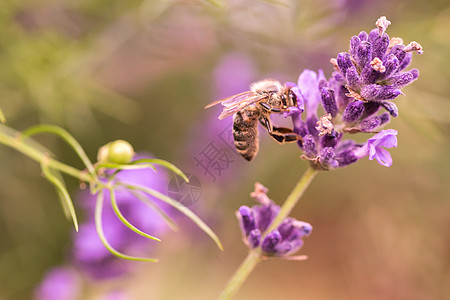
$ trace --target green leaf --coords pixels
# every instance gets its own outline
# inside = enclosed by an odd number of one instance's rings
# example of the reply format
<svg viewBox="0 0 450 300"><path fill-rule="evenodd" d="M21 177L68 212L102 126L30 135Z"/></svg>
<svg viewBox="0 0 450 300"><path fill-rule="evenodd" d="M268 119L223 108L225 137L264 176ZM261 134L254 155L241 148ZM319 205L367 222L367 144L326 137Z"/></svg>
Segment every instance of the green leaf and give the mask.
<svg viewBox="0 0 450 300"><path fill-rule="evenodd" d="M42 124L44 125L39 125L33 126L29 128L22 132L22 136L24 139L36 134L41 133L51 133L56 135L62 138L77 154L85 165L89 172L95 177L95 170L93 165L82 147L75 138L62 128L52 125L48 125Z"/></svg>
<svg viewBox="0 0 450 300"><path fill-rule="evenodd" d="M162 201L172 206L181 212L190 219L202 230L214 240L219 249L223 250L223 246L216 234L197 216L190 210L185 206L179 202L155 190L139 185L132 185L121 183L120 184L126 187L131 190L133 189L142 191L161 200Z"/></svg>
<svg viewBox="0 0 450 300"><path fill-rule="evenodd" d="M63 203L64 210L67 210L73 221L76 230L78 233L78 223L73 203L67 190L65 186L61 180L56 176L52 172L48 166L46 160L41 161L41 167L44 175L50 183L54 185L57 190L57 193L60 199L61 203Z"/></svg>
<svg viewBox="0 0 450 300"><path fill-rule="evenodd" d="M103 197L103 190L100 190L97 196L96 206L95 211L95 222L97 233L101 241L110 253L120 258L128 260L136 261L153 262L159 261L156 259L141 257L130 256L122 253L113 248L109 243L105 237L102 225L102 219Z"/></svg>
<svg viewBox="0 0 450 300"><path fill-rule="evenodd" d="M178 231L179 229L177 225L172 219L169 215L168 215L158 206L147 198L147 196L142 194L138 191L133 190L129 190L134 196L147 205L161 216L168 226L174 231Z"/></svg>
<svg viewBox="0 0 450 300"><path fill-rule="evenodd" d="M124 217L119 208L117 202L113 187L112 189L111 187L110 192L111 203L114 211L117 216L122 222L125 225L133 231L140 235L150 239L155 240L160 242L161 240L160 239L150 235L140 230L133 225Z"/></svg>
<svg viewBox="0 0 450 300"><path fill-rule="evenodd" d="M5 115L4 114L2 110L0 108L0 121L1 123L5 123L6 121Z"/></svg>

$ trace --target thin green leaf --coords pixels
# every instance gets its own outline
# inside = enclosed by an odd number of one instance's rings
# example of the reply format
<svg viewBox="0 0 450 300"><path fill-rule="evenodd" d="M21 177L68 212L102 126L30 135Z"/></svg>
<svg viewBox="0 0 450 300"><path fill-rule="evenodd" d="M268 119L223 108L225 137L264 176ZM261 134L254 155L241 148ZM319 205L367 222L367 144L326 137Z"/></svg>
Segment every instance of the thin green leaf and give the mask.
<svg viewBox="0 0 450 300"><path fill-rule="evenodd" d="M176 174L180 176L187 182L189 182L189 180L187 177L181 170L171 163L161 159L140 159L132 162L133 164L138 163L148 163L161 165L170 170Z"/></svg>
<svg viewBox="0 0 450 300"><path fill-rule="evenodd" d="M141 194L137 191L133 190L129 190L134 196L147 205L161 216L168 226L174 231L178 231L179 229L177 225L168 214L165 213L160 207L155 204L149 199L148 200L147 196Z"/></svg>
<svg viewBox="0 0 450 300"><path fill-rule="evenodd" d="M5 115L4 114L2 110L0 108L0 121L1 123L5 123L6 121Z"/></svg>
<svg viewBox="0 0 450 300"><path fill-rule="evenodd" d="M121 183L123 185L132 190L134 189L142 191L150 195L155 197L177 209L190 219L202 230L214 240L219 249L223 250L223 246L216 234L212 231L210 227L204 223L201 219L185 206L179 202L157 191L143 186L137 185L132 185Z"/></svg>
<svg viewBox="0 0 450 300"><path fill-rule="evenodd" d="M154 170L154 166L150 164L141 164L137 165L119 164L110 163L104 162L106 163L100 163L96 164L95 170L97 173L99 169L104 168L112 169L125 170L132 170L148 168L153 168Z"/></svg>
<svg viewBox="0 0 450 300"><path fill-rule="evenodd" d="M67 190L64 185L52 172L47 165L47 164L44 159L41 164L41 167L44 175L47 179L48 181L54 185L58 192L58 196L60 196L63 198L60 198L67 208L73 221L75 228L75 229L78 233L78 223L73 203Z"/></svg>
<svg viewBox="0 0 450 300"><path fill-rule="evenodd" d="M82 147L75 138L62 128L52 125L48 125L42 124L44 125L39 125L33 126L29 128L22 132L22 136L24 139L36 134L41 133L51 133L56 135L60 137L75 151L82 161L88 170L92 175L95 175L95 170L93 165Z"/></svg>
<svg viewBox="0 0 450 300"><path fill-rule="evenodd" d="M95 221L97 233L101 241L107 250L112 254L120 258L134 261L157 262L158 260L156 259L140 257L130 256L122 253L116 250L110 245L105 236L102 225L102 219L103 197L103 189L98 194L96 203L95 214Z"/></svg>
<svg viewBox="0 0 450 300"><path fill-rule="evenodd" d="M119 208L117 202L113 187L112 189L111 187L110 192L111 203L114 211L117 216L122 222L125 225L133 231L140 235L150 239L155 240L160 242L161 240L158 238L150 235L140 230L133 225L124 217Z"/></svg>

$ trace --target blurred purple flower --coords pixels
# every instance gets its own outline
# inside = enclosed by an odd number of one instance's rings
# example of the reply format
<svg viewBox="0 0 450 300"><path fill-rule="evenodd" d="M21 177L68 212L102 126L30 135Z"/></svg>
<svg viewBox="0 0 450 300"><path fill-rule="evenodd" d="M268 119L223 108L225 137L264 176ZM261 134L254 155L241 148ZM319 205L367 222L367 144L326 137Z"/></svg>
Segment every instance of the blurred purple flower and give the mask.
<svg viewBox="0 0 450 300"><path fill-rule="evenodd" d="M130 262L113 256L103 245L96 232L94 215L96 196L89 193L83 193L80 199L87 212L87 219L85 223L81 224L79 232L74 235L73 262L95 279L105 279L119 276L128 271L131 266ZM119 220L112 208L109 193L104 193L104 203L102 221L105 235L109 243L118 251L138 255L145 253L152 242L145 238L134 233ZM160 235L166 231L167 227L161 216L140 200L127 189L116 189L115 194L117 203L123 215L137 228L152 235ZM162 169L157 167L157 172L149 168L143 169L123 170L116 175L116 181L144 186L164 193L167 185L166 174ZM157 199L152 199L159 207L168 208L164 203ZM148 158L148 156L136 155L134 159Z"/></svg>
<svg viewBox="0 0 450 300"><path fill-rule="evenodd" d="M298 251L303 245L303 237L308 236L312 230L312 226L305 222L299 221L293 218L285 218L278 227L270 232L262 239L262 234L267 230L281 208L266 196L268 189L259 183L255 183L255 191L250 195L261 204L255 205L250 208L246 206L242 206L236 214L239 221L244 241L250 249L260 247L264 256L273 256L286 257Z"/></svg>
<svg viewBox="0 0 450 300"><path fill-rule="evenodd" d="M79 299L80 290L79 283L79 279L76 272L71 269L67 267L55 267L48 272L45 276L42 282L35 291L35 298L38 300L74 300Z"/></svg>

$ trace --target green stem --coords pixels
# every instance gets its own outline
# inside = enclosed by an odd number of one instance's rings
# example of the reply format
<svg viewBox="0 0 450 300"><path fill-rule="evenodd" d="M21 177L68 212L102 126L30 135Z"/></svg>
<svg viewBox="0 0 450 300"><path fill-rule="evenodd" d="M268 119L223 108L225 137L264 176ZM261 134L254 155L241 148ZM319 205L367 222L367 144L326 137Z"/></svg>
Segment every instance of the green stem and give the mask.
<svg viewBox="0 0 450 300"><path fill-rule="evenodd" d="M319 172L310 167L309 167L294 188L282 206L278 214L264 234L262 238L268 233L279 226L284 219L288 216L315 176ZM253 270L259 261L261 261L261 251L252 250L237 270L222 293L219 298L221 300L231 299Z"/></svg>
<svg viewBox="0 0 450 300"><path fill-rule="evenodd" d="M45 153L40 152L19 138L13 137L7 134L0 130L0 143L10 147L18 151L32 159L42 164L45 159L47 166L58 170L69 175L79 179L82 181L88 182L92 180L90 175L82 171L70 166L48 157Z"/></svg>
<svg viewBox="0 0 450 300"><path fill-rule="evenodd" d="M286 200L281 207L280 211L272 222L270 226L266 231L266 234L270 232L274 229L278 227L285 218L288 217L292 210L295 206L304 193L315 176L319 171L309 167L305 172L292 191Z"/></svg>
<svg viewBox="0 0 450 300"><path fill-rule="evenodd" d="M227 286L218 299L221 300L231 299L235 294L250 274L256 266L261 259L260 255L261 255L260 251L254 250L250 251L245 260L243 261L230 280Z"/></svg>

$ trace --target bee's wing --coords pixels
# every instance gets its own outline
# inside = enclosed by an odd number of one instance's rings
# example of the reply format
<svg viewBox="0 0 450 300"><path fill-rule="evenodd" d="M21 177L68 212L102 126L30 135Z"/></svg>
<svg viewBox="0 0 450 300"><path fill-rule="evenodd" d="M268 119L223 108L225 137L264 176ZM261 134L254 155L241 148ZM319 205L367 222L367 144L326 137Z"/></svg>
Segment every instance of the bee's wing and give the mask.
<svg viewBox="0 0 450 300"><path fill-rule="evenodd" d="M211 107L220 103L224 106L224 108L218 119L222 119L229 116L234 114L239 111L249 106L265 99L269 96L264 94L259 94L252 91L246 91L217 101L210 104L205 107L206 108Z"/></svg>
<svg viewBox="0 0 450 300"><path fill-rule="evenodd" d="M221 99L217 101L211 103L206 106L205 109L211 107L220 103L224 106L226 106L229 104L242 101L246 99L247 98L257 95L255 92L250 91L246 91L226 98Z"/></svg>

